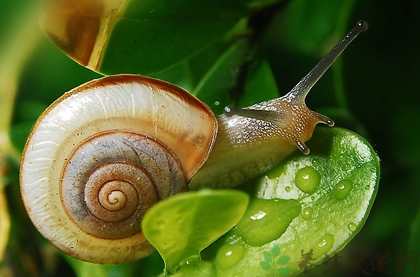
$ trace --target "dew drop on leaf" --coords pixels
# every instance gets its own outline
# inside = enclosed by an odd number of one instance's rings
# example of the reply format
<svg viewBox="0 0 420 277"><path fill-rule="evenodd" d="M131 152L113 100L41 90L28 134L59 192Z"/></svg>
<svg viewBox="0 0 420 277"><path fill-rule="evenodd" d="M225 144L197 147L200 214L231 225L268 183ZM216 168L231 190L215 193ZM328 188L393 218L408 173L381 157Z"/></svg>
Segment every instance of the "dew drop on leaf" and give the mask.
<svg viewBox="0 0 420 277"><path fill-rule="evenodd" d="M351 222L350 224L349 222L348 228L350 232L352 232L356 231L357 227L357 225L355 223Z"/></svg>
<svg viewBox="0 0 420 277"><path fill-rule="evenodd" d="M317 259L323 256L328 253L328 252L332 247L334 244L334 236L330 234L326 234L320 239L317 245L313 251L313 256L311 256L315 259Z"/></svg>
<svg viewBox="0 0 420 277"><path fill-rule="evenodd" d="M319 166L320 165L320 161L319 158L314 158L312 161L312 165L315 166Z"/></svg>
<svg viewBox="0 0 420 277"><path fill-rule="evenodd" d="M304 208L302 212L302 216L305 220L309 220L312 216L313 212L313 209L311 207L308 207Z"/></svg>
<svg viewBox="0 0 420 277"><path fill-rule="evenodd" d="M320 175L318 171L311 167L304 167L299 170L296 174L295 182L297 187L303 192L311 194L315 192L318 185L319 185L320 181Z"/></svg>
<svg viewBox="0 0 420 277"><path fill-rule="evenodd" d="M301 212L301 208L298 201L294 200L290 200L270 199L272 200L254 198L251 202L244 216L238 223L233 232L237 235L243 238L244 242L252 246L261 246L274 240L279 238L284 233L291 223Z"/></svg>
<svg viewBox="0 0 420 277"><path fill-rule="evenodd" d="M353 187L351 180L345 179L338 183L334 189L334 195L337 200L342 200L346 198L349 194Z"/></svg>
<svg viewBox="0 0 420 277"><path fill-rule="evenodd" d="M230 268L238 263L243 259L246 249L243 243L244 242L236 242L238 243L224 245L219 249L217 253L215 262L216 266L222 269L226 269Z"/></svg>

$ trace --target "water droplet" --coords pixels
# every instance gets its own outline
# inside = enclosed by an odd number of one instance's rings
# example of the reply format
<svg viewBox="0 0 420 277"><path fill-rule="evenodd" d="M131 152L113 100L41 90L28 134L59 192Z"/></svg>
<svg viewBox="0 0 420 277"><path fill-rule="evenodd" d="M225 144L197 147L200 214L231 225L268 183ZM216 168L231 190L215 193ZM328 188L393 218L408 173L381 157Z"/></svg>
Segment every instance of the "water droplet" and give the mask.
<svg viewBox="0 0 420 277"><path fill-rule="evenodd" d="M351 163L346 163L343 165L345 170L348 171L350 171L352 167L350 164Z"/></svg>
<svg viewBox="0 0 420 277"><path fill-rule="evenodd" d="M290 186L286 186L285 188L286 192L290 192L291 191L291 187Z"/></svg>
<svg viewBox="0 0 420 277"><path fill-rule="evenodd" d="M325 247L327 243L327 241L328 240L324 239L320 241L318 245L319 248Z"/></svg>
<svg viewBox="0 0 420 277"><path fill-rule="evenodd" d="M252 200L243 218L237 223L236 228L232 230L233 234L241 237L246 244L253 246L261 246L274 240L279 238L287 229L292 221L301 213L301 208L298 201L294 200L286 200L274 199L270 200L257 198Z"/></svg>
<svg viewBox="0 0 420 277"><path fill-rule="evenodd" d="M351 233L352 232L356 231L357 227L358 226L354 223L352 222L348 224L348 229Z"/></svg>
<svg viewBox="0 0 420 277"><path fill-rule="evenodd" d="M266 213L262 211L259 211L255 214L250 216L250 219L253 220L258 220L263 219L266 215Z"/></svg>
<svg viewBox="0 0 420 277"><path fill-rule="evenodd" d="M215 101L214 104L215 106L219 106L220 104L220 102L219 101Z"/></svg>
<svg viewBox="0 0 420 277"><path fill-rule="evenodd" d="M323 256L328 253L329 250L333 247L334 243L334 236L330 234L324 234L326 235L322 236L317 245L313 251L313 255L312 258L315 259L321 258Z"/></svg>
<svg viewBox="0 0 420 277"><path fill-rule="evenodd" d="M312 217L313 213L313 209L310 207L305 207L307 208L303 209L302 213L302 217L306 220L308 220Z"/></svg>
<svg viewBox="0 0 420 277"><path fill-rule="evenodd" d="M302 191L310 194L314 193L316 189L320 182L321 177L318 171L311 167L306 167L299 169L297 173L296 172L295 182L297 187Z"/></svg>
<svg viewBox="0 0 420 277"><path fill-rule="evenodd" d="M215 261L216 265L222 269L227 269L239 263L243 258L245 254L246 249L243 243L241 242L237 242L239 243L231 244L227 244L222 246L217 252L216 259Z"/></svg>
<svg viewBox="0 0 420 277"><path fill-rule="evenodd" d="M315 166L319 166L320 165L320 161L319 158L314 158L312 161L312 165Z"/></svg>
<svg viewBox="0 0 420 277"><path fill-rule="evenodd" d="M352 183L350 180L344 179L337 184L333 191L334 195L337 200L342 200L346 198L349 194L353 187Z"/></svg>

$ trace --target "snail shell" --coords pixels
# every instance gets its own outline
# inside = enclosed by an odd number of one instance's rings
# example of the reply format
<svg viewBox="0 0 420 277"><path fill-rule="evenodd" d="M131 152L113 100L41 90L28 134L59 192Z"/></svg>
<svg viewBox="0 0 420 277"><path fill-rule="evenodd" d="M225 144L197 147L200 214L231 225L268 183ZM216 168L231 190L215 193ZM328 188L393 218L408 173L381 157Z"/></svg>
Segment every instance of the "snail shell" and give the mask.
<svg viewBox="0 0 420 277"><path fill-rule="evenodd" d="M149 207L158 201L188 189L187 183L206 160L214 143L217 132L217 120L208 107L186 92L168 83L134 75L121 75L96 80L83 85L65 94L46 110L36 123L25 147L21 167L21 189L24 202L30 217L39 231L62 251L82 260L103 263L121 263L139 259L155 251L142 235L140 220Z"/></svg>

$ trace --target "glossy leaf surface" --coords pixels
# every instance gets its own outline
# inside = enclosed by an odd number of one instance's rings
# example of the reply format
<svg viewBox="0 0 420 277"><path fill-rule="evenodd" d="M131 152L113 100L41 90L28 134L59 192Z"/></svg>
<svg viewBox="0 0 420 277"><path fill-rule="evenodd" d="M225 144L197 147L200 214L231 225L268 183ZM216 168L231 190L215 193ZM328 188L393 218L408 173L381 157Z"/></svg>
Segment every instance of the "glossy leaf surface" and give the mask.
<svg viewBox="0 0 420 277"><path fill-rule="evenodd" d="M192 93L208 105L217 114L221 114L225 106L229 105L236 100L231 95L234 87L237 86L232 80L237 79L237 70L238 64L244 63L244 55L246 52L246 46L242 40L234 44L228 49L223 54L214 64L200 82ZM270 66L266 60L263 60L252 64L252 70L250 70L247 81L244 85L243 91L241 95L236 95L239 101L236 105L240 107L245 107L260 102L278 97L279 95L274 77L271 71Z"/></svg>
<svg viewBox="0 0 420 277"><path fill-rule="evenodd" d="M209 249L209 256L218 269L219 276L232 276L243 270L254 276L264 276L267 265L263 266L259 263L267 260L267 253L277 254L279 247L283 256L276 265L272 263L271 268L275 270L285 266L292 272L290 276L294 276L305 270L301 263L302 254L310 253L310 262L316 264L322 262L326 255L332 256L343 248L361 229L369 213L377 192L379 175L379 160L370 145L361 137L347 130L338 128L317 128L312 139L308 143L312 153L307 157L298 152L268 174L258 180L249 183L245 188L253 197L245 215L235 228ZM225 266L230 261L225 251L231 251L238 245L242 245L240 252L243 258L234 265Z"/></svg>

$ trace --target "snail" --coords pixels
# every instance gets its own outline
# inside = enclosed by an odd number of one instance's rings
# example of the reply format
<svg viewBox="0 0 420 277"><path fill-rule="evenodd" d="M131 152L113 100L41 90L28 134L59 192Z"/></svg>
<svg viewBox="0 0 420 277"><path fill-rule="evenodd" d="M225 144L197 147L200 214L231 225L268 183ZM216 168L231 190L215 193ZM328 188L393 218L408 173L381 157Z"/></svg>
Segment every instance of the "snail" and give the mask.
<svg viewBox="0 0 420 277"><path fill-rule="evenodd" d="M86 261L100 263L120 263L141 259L155 250L142 235L140 220L148 209L157 202L178 193L205 187L222 188L233 187L268 170L297 149L308 155L309 150L305 143L310 138L315 127L319 122L333 127L334 122L327 117L308 109L304 101L307 93L354 38L361 32L367 29L367 23L360 21L347 36L343 39L285 96L250 106L244 109L226 108L225 115L215 116L208 106L184 90L166 82L137 75L122 75L110 76L88 82L66 93L47 108L35 124L23 151L20 174L22 197L29 216L38 230L59 249L76 258Z"/></svg>

